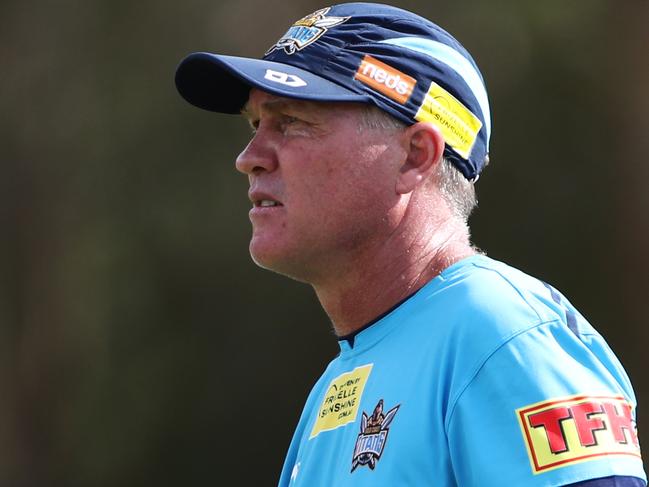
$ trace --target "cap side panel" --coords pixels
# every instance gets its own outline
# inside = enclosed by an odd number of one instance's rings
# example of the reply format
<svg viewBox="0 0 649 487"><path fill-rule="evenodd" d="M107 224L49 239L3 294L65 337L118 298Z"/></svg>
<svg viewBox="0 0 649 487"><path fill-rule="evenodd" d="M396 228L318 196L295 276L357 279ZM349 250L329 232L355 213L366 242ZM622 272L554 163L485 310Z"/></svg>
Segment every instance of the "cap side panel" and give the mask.
<svg viewBox="0 0 649 487"><path fill-rule="evenodd" d="M413 50L444 63L456 72L460 76L473 92L478 102L483 115L488 140L491 132L491 120L489 104L487 94L481 76L469 60L461 54L447 45L437 41L415 37L404 37L382 40L381 42Z"/></svg>

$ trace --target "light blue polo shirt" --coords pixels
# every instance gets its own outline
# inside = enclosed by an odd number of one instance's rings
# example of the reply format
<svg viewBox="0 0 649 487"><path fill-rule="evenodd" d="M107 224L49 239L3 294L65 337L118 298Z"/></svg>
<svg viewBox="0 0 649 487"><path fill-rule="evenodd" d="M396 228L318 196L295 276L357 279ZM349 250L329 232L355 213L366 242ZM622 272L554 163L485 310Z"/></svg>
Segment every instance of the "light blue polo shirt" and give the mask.
<svg viewBox="0 0 649 487"><path fill-rule="evenodd" d="M624 369L607 344L566 299L550 286L502 263L477 254L451 266L392 311L356 335L353 340L340 340L341 354L331 362L310 393L287 454L279 486L390 486L481 486L558 486L611 475L633 476L645 479L635 428L635 396Z"/></svg>

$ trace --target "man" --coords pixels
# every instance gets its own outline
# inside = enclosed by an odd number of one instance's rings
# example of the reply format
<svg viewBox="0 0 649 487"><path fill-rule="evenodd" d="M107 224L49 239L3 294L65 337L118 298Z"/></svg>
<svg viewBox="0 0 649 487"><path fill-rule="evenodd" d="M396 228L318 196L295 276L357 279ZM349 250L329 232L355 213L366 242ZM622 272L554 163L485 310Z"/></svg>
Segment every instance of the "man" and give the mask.
<svg viewBox="0 0 649 487"><path fill-rule="evenodd" d="M237 169L249 177L253 233L249 251L258 265L311 284L334 326L341 349L312 390L291 443L279 485L326 486L640 486L646 484L636 432L634 394L624 370L602 338L556 289L479 253L470 245L467 217L475 205L474 183L487 161L490 121L489 106L483 80L473 59L455 39L434 24L407 11L383 5L355 3L323 8L295 22L260 61L198 52L182 61L175 77L181 96L200 108L227 113L244 113L255 134L236 162Z"/></svg>

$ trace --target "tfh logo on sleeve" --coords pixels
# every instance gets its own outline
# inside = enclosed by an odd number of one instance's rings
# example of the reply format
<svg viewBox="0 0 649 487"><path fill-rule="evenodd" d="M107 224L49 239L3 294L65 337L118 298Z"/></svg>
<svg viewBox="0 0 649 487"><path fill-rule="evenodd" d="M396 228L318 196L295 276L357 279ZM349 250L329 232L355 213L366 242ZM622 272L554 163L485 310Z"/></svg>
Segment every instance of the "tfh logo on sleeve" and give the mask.
<svg viewBox="0 0 649 487"><path fill-rule="evenodd" d="M588 396L580 395L546 401L521 408L516 411L528 451L533 472L538 473L570 464L609 455L630 455L640 458L640 451L632 405L621 396Z"/></svg>

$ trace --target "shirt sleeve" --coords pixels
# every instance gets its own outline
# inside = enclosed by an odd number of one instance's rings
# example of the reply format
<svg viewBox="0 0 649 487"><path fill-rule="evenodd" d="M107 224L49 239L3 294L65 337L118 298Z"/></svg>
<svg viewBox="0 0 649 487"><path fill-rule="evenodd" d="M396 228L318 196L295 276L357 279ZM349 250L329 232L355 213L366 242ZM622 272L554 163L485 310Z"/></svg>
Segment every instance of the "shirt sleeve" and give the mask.
<svg viewBox="0 0 649 487"><path fill-rule="evenodd" d="M467 380L450 404L446 422L447 435L453 468L458 484L464 486L491 486L514 485L557 487L573 484L586 486L645 485L646 479L641 460L635 421L635 397L622 367L599 334L580 335L560 321L542 323L508 339L492 352ZM623 483L577 483L595 479L612 478L641 479L639 484L626 479Z"/></svg>
<svg viewBox="0 0 649 487"><path fill-rule="evenodd" d="M642 480L636 477L620 476L613 476L604 478L589 480L572 484L565 487L645 487L646 483Z"/></svg>

